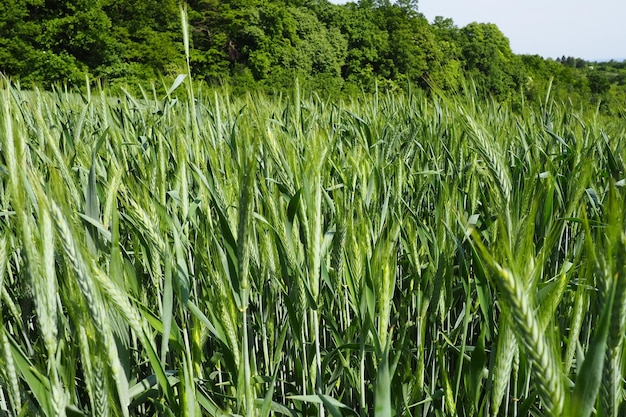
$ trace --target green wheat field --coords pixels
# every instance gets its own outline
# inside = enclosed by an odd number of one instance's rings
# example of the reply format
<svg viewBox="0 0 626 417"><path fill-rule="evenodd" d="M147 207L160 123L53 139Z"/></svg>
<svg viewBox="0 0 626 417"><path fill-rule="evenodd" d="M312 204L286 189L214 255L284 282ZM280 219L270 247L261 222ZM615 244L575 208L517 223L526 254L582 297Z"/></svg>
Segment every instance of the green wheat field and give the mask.
<svg viewBox="0 0 626 417"><path fill-rule="evenodd" d="M625 195L626 119L604 117L547 99L542 105L512 107L479 98L469 90L450 97L435 93L381 93L332 102L299 90L272 97L253 93L235 99L226 89L193 88L188 77L180 76L166 93L113 94L104 89L82 92L24 90L6 80L0 82L0 410L2 416L542 416L624 416L626 273Z"/></svg>

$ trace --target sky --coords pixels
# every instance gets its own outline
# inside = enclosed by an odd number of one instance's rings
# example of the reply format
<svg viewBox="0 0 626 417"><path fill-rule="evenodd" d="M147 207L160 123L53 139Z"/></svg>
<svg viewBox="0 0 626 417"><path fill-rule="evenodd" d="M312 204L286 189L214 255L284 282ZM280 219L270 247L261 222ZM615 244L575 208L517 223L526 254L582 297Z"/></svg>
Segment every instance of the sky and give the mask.
<svg viewBox="0 0 626 417"><path fill-rule="evenodd" d="M626 59L626 1L622 0L499 0L418 0L418 10L431 21L437 16L451 17L459 28L473 21L495 23L509 40L513 52L519 54L538 54L552 59L565 55L592 61L613 59L620 60Z"/></svg>
<svg viewBox="0 0 626 417"><path fill-rule="evenodd" d="M471 22L495 23L509 40L513 52L517 54L537 54L547 58L555 58L563 56L571 56L591 61L626 60L626 0L442 0L418 0L418 9L431 23L436 16L451 18L459 28ZM341 0L332 0L338 4Z"/></svg>

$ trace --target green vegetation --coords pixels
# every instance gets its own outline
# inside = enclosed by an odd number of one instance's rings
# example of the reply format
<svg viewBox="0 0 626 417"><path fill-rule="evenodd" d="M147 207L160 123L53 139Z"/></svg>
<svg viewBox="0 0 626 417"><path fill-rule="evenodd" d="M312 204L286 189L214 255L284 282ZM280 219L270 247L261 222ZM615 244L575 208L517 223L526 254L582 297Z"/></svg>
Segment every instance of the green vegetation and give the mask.
<svg viewBox="0 0 626 417"><path fill-rule="evenodd" d="M24 91L4 80L0 90L0 413L7 415L146 415L197 416L201 415L516 416L616 416L624 413L623 360L626 311L625 158L626 123L621 119L581 110L546 99L541 106L523 105L514 111L509 105L480 99L474 90L450 97L416 92L374 95L332 102L296 90L273 98L256 92L236 98L226 90L193 89L187 77L179 76L168 92L113 96L104 91Z"/></svg>
<svg viewBox="0 0 626 417"><path fill-rule="evenodd" d="M481 95L494 97L500 101L519 101L522 92L526 100L541 103L543 93L551 83L553 98L575 104L600 103L601 111L610 113L617 103L623 103L626 96L626 67L624 62L590 63L570 56L555 60L512 54L507 37L492 23L475 23L459 28L449 19L437 18L431 25L420 12L416 1L363 0L338 6L325 0L194 0L187 3L190 29L190 63L195 79L213 86L228 85L236 95L259 89L268 93L291 91L296 76L304 88L312 88L325 96L348 98L355 93L374 92L377 87L405 91L408 85L426 90L434 87L451 93L460 91L464 83L474 83ZM153 1L123 0L70 1L16 0L0 4L0 72L25 86L84 85L86 76L113 87L141 84L149 90L154 80L165 79L169 85L179 73L187 71L181 36L178 0Z"/></svg>
<svg viewBox="0 0 626 417"><path fill-rule="evenodd" d="M427 23L412 1L333 4L249 0L191 2L180 37L176 2L82 2L23 0L0 5L0 70L19 81L0 79L0 416L376 416L620 416L626 412L624 397L626 317L626 115L623 62L591 63L566 56L556 61L512 54L506 38L495 25L474 23L458 29L448 18Z"/></svg>

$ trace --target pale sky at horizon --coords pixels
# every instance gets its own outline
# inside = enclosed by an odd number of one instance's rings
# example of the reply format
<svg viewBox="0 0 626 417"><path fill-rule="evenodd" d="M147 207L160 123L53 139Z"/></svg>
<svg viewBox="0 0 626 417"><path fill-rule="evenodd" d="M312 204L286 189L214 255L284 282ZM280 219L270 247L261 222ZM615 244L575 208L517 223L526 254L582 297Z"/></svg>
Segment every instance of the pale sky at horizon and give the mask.
<svg viewBox="0 0 626 417"><path fill-rule="evenodd" d="M614 59L621 61L626 59L626 0L525 0L418 0L418 9L431 23L437 15L453 19L456 26L462 27L471 22L495 23L509 40L513 52L517 54L538 54L547 58L556 58L565 55L592 61L600 61ZM339 0L331 0L337 3L344 3Z"/></svg>

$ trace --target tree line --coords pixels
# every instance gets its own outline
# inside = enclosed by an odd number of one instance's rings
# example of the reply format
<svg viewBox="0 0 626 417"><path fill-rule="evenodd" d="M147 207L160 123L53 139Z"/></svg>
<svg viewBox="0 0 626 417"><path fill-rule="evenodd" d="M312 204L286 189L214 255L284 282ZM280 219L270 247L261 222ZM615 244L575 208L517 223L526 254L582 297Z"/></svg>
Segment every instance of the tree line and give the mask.
<svg viewBox="0 0 626 417"><path fill-rule="evenodd" d="M517 55L512 52L508 40L494 23L472 23L460 28L450 19L438 17L431 23L420 13L416 0L364 0L338 5L322 0L189 0L187 4L190 35L190 65L195 78L213 84L228 83L236 92L257 88L275 91L290 87L297 76L300 83L325 93L344 94L377 88L401 89L408 85L454 91L468 85L482 93L503 100L522 97L528 100L540 100L550 86L551 94L564 100L611 103L626 98L626 66L624 62L590 63L578 58L545 59L537 55ZM25 84L84 83L85 75L112 85L142 83L185 72L179 0L16 0L0 3L0 72Z"/></svg>

